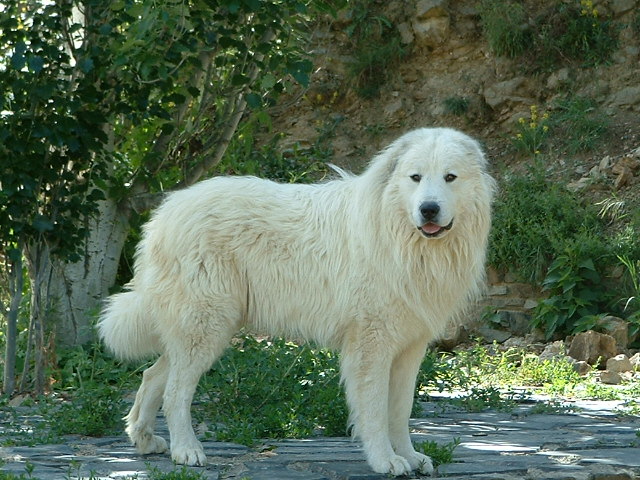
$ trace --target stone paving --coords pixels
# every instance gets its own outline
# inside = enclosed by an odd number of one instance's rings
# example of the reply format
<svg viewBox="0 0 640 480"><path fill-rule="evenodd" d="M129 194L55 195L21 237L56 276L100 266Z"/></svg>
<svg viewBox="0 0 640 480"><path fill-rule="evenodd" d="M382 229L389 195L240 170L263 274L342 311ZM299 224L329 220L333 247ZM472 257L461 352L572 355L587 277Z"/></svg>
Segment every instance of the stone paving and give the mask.
<svg viewBox="0 0 640 480"><path fill-rule="evenodd" d="M529 414L523 406L512 413L489 412L477 413L443 412L437 403L425 403L425 415L412 421L415 440L433 440L443 444L459 439L460 443L454 451L454 462L437 467L434 477L451 479L496 480L550 479L555 480L617 480L640 479L640 417L620 415L615 402L581 402L579 412L566 414ZM207 467L193 468L202 479L301 480L378 480L390 477L371 472L366 463L360 445L345 438L329 438L320 437L300 440L268 441L255 449L235 444L210 441L203 442L209 461ZM115 437L94 438L67 436L64 443L0 448L0 479L4 480L3 472L40 480L88 479L93 480L147 478L153 468L163 472L180 472L184 467L174 466L167 455L138 456L122 434ZM160 421L161 433L166 434L164 423Z"/></svg>

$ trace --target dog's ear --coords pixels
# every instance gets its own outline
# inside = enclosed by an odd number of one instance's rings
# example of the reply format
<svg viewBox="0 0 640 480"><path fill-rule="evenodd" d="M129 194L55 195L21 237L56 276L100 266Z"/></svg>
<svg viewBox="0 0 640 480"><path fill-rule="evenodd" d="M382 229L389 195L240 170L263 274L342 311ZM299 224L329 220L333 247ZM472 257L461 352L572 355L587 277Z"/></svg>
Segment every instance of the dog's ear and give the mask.
<svg viewBox="0 0 640 480"><path fill-rule="evenodd" d="M386 147L375 156L372 160L369 167L370 170L375 170L376 173L380 178L381 183L386 183L392 176L398 164L400 156L408 147L410 142L404 135Z"/></svg>

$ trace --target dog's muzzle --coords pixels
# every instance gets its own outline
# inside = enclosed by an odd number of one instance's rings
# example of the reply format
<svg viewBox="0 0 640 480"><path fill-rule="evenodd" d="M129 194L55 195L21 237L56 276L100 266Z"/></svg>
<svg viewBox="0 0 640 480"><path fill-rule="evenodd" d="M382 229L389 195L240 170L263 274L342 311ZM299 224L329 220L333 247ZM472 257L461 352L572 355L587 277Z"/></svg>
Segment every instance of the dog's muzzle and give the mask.
<svg viewBox="0 0 640 480"><path fill-rule="evenodd" d="M441 235L452 228L453 224L453 218L448 225L444 226L431 222L425 223L424 225L417 227L420 232L427 238L435 238Z"/></svg>

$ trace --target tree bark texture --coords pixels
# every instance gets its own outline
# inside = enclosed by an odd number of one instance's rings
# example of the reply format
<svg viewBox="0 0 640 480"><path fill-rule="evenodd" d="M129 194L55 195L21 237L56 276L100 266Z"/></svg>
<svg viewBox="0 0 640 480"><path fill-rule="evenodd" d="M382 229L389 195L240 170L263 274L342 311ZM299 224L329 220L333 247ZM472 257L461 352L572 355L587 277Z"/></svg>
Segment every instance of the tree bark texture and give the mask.
<svg viewBox="0 0 640 480"><path fill-rule="evenodd" d="M81 260L73 263L54 260L52 267L52 279L50 291L55 319L56 344L60 346L82 345L95 340L93 324L102 302L115 282L121 253L125 242L129 227L128 216L112 198L100 201L98 214L93 218L88 220L88 232Z"/></svg>

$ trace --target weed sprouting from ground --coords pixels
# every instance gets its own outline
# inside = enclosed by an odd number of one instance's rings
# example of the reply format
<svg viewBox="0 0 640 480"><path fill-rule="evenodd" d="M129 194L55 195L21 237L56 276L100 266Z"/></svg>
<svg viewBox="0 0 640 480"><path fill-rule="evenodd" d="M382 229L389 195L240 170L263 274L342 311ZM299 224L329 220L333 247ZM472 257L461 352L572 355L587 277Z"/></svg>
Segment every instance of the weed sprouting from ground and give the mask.
<svg viewBox="0 0 640 480"><path fill-rule="evenodd" d="M430 457L434 467L438 467L440 465L451 463L453 462L453 453L455 449L460 443L460 438L456 437L453 441L445 444L438 444L437 442L428 440L414 443L414 448L419 452Z"/></svg>

